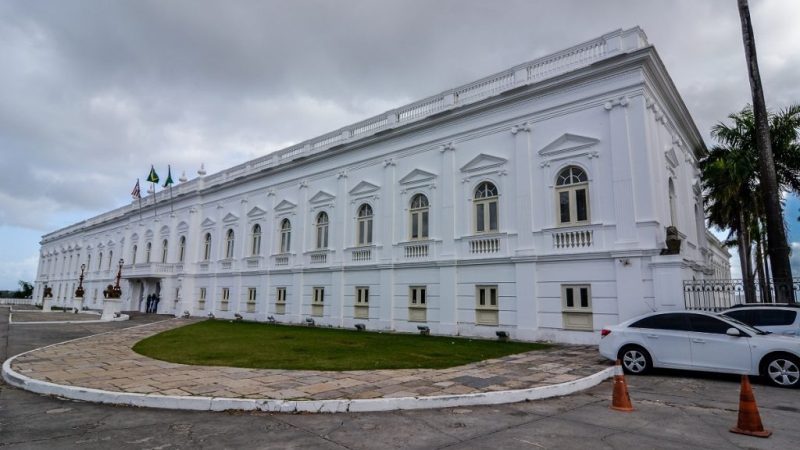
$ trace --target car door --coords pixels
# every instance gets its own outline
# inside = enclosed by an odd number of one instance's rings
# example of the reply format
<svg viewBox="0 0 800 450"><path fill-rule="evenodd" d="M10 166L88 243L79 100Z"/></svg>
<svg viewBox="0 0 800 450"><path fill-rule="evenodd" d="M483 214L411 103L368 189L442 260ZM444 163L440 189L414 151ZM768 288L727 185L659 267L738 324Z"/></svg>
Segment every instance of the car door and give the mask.
<svg viewBox="0 0 800 450"><path fill-rule="evenodd" d="M755 314L754 322L758 328L778 334L790 335L795 336L797 331L795 323L797 316L797 312L792 310L782 309L768 309L756 309L753 311Z"/></svg>
<svg viewBox="0 0 800 450"><path fill-rule="evenodd" d="M629 328L637 330L647 350L653 358L653 364L657 367L680 368L691 368L691 346L688 334L689 325L687 314L683 313L665 313L647 317L630 325Z"/></svg>
<svg viewBox="0 0 800 450"><path fill-rule="evenodd" d="M689 314L689 320L691 327L688 333L691 343L691 351L692 365L695 370L735 373L751 373L752 360L749 335L742 331L740 336L730 336L726 334L727 330L736 327L724 321L712 316L700 314Z"/></svg>

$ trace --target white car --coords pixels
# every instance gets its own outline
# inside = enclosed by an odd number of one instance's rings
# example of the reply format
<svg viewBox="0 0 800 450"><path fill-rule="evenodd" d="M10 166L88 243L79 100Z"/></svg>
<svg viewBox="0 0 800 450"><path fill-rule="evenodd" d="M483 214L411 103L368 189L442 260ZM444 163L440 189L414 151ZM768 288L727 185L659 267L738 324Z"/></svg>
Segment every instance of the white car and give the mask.
<svg viewBox="0 0 800 450"><path fill-rule="evenodd" d="M800 305L795 304L791 305L775 303L777 304L744 304L735 306L721 313L764 331L768 331L772 333L790 336L800 337Z"/></svg>
<svg viewBox="0 0 800 450"><path fill-rule="evenodd" d="M634 374L644 374L654 367L740 374L761 375L771 384L781 387L800 387L800 339L767 333L726 316L713 313L682 311L652 313L632 319L615 326L608 326L601 331L602 336L599 348L601 355L612 360L621 359L624 371Z"/></svg>

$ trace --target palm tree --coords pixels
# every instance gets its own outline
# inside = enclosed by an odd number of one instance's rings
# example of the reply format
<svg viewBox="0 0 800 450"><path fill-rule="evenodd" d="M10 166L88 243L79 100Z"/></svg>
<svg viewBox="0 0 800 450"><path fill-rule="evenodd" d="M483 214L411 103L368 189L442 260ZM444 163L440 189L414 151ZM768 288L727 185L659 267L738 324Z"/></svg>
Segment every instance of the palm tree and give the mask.
<svg viewBox="0 0 800 450"><path fill-rule="evenodd" d="M712 128L712 135L718 143L700 163L705 196L706 211L710 224L730 231L728 238L728 244L739 248L740 259L747 302L755 301L753 285L752 248L755 243L757 273L762 286L766 286L767 274L766 258L771 256L772 247L765 245L765 229L766 217L762 191L764 186L759 175L759 155L755 141L756 122L753 110L749 105L741 111L728 116L732 124L719 123ZM800 128L800 105L794 105L768 116L772 147L775 151L774 170L780 191L800 192L800 143L798 139ZM770 297L767 292L762 292L762 299ZM792 297L783 299L792 302Z"/></svg>
<svg viewBox="0 0 800 450"><path fill-rule="evenodd" d="M793 300L793 296L787 299L788 287L792 277L789 255L789 249L783 219L783 210L780 202L778 178L776 174L769 128L767 111L759 71L754 37L747 0L738 0L738 4L741 26L755 115L755 142L757 146L761 188L764 205L767 233L768 251L772 268L773 278L777 287L780 282L783 289L779 289L776 293L779 300Z"/></svg>

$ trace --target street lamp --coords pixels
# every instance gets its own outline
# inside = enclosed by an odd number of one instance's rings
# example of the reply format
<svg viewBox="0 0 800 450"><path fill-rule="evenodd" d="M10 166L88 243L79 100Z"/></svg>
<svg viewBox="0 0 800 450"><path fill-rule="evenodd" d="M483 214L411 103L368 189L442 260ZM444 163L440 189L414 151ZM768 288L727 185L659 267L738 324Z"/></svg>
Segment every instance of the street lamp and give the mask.
<svg viewBox="0 0 800 450"><path fill-rule="evenodd" d="M78 298L83 298L85 292L82 286L82 284L84 277L84 273L86 266L85 264L81 264L80 269L81 267L81 273L79 279L79 285L75 292L75 297Z"/></svg>

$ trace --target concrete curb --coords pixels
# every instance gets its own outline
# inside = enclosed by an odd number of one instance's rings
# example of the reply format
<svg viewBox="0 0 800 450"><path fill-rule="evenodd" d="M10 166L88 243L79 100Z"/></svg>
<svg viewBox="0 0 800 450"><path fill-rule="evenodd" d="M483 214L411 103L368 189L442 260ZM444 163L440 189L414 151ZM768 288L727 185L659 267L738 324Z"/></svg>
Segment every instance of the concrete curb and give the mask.
<svg viewBox="0 0 800 450"><path fill-rule="evenodd" d="M7 359L2 366L3 379L10 385L43 395L52 395L77 400L108 404L179 410L214 411L236 410L249 411L327 413L346 412L368 412L439 408L513 403L567 395L592 387L613 376L614 366L583 378L563 383L525 389L456 395L366 399L296 400L230 398L191 396L170 396L110 391L63 385L34 379L11 369L11 364L16 358L40 349L35 349Z"/></svg>
<svg viewBox="0 0 800 450"><path fill-rule="evenodd" d="M17 322L13 322L13 309L9 315L9 325L31 325L54 324L88 324L112 322L129 320L129 315L122 314L118 317L114 318L110 320L76 320L54 321L39 321ZM16 311L19 312L26 312L24 311Z"/></svg>

